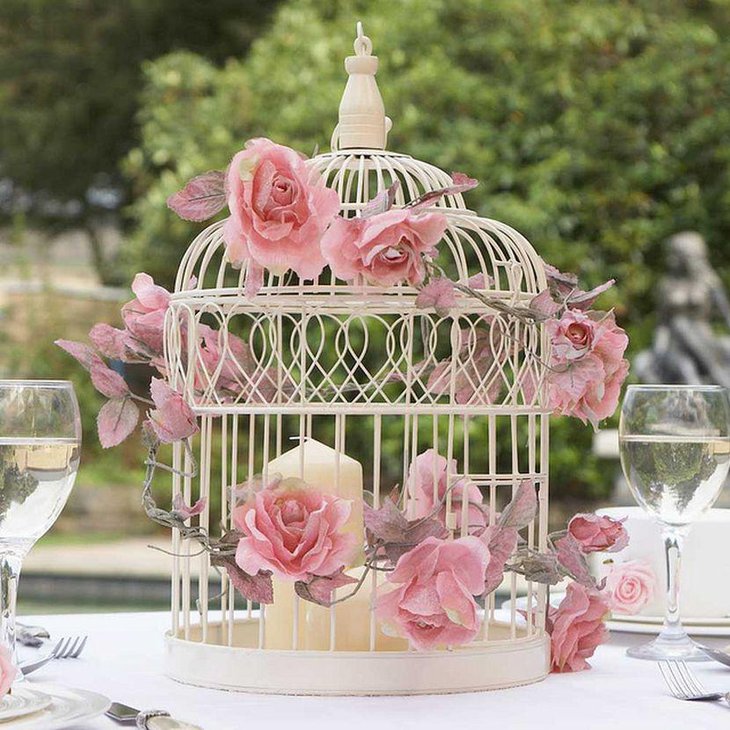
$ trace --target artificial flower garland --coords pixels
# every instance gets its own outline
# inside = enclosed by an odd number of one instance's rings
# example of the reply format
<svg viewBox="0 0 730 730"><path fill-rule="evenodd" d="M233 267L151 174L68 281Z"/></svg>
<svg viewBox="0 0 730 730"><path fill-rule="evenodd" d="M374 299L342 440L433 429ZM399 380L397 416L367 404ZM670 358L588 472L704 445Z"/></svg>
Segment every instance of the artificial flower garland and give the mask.
<svg viewBox="0 0 730 730"><path fill-rule="evenodd" d="M604 618L611 605L635 612L648 600L651 586L639 568L624 577L618 566L601 585L590 576L584 556L595 549L618 550L627 539L621 522L588 515L575 516L566 532L550 536L550 550L541 554L528 547L519 533L536 517L537 497L534 483L524 481L509 504L491 525L478 487L465 477L447 489L448 461L432 450L419 455L411 466L406 492L415 509L406 516L403 495L393 492L376 508L365 505L365 572L358 582L345 572L360 548L355 537L342 531L351 509L350 503L292 479L253 480L234 489L233 528L217 540L190 520L205 509L204 500L188 507L178 494L169 512L158 507L150 492L159 444L186 440L199 430L192 408L167 384L163 347L164 321L171 295L142 272L131 285L136 298L122 308L123 330L99 323L89 332L93 346L62 340L57 342L89 371L95 388L108 398L97 417L101 445L116 446L130 435L140 420L139 402L149 407L142 426L150 451L144 494L145 511L153 520L198 541L210 554L212 564L226 571L235 589L252 601L273 602L272 576L291 581L302 598L325 606L350 597L362 587L367 570L380 569L388 576L374 608L381 622L420 650L467 643L477 635L482 619L478 604L499 585L506 569L523 574L530 580L551 584L569 576L573 581L561 606L548 612L555 671L579 670L605 635ZM436 264L437 247L448 225L446 216L428 207L442 196L470 190L477 182L456 172L451 187L427 193L402 208L393 208L398 184L379 194L354 218L339 217L340 200L293 150L265 139L253 139L236 155L225 172L210 172L193 179L167 202L183 218L201 222L228 206L230 214L222 229L228 257L234 266L247 266L245 296L254 297L262 286L265 268L279 276L291 270L303 279L316 279L327 265L340 280L362 279L381 288L405 283L419 289L416 305L443 318L456 305L456 292L471 296L488 307L534 326L543 322L551 340L547 381L550 406L557 413L574 416L594 425L614 412L629 365L623 356L629 340L610 313L591 311L594 301L613 281L584 293L575 278L546 265L549 287L524 307L514 307L491 295L483 275L462 283L449 280ZM223 401L266 397L278 387L274 375L259 366L247 342L229 332L223 348L214 329L199 325L197 348L208 372L217 373L213 389ZM458 403L468 403L495 355L487 333L478 332L474 377L462 376L454 393ZM151 401L136 395L106 360L149 364L162 376L151 381ZM430 369L427 386L435 395L446 394L451 362L446 359ZM446 525L447 493L460 530L463 513L469 519L462 538L450 539ZM334 590L352 584L349 595L334 600ZM244 371L255 387L242 385L235 372ZM527 393L537 387L527 379L520 384Z"/></svg>

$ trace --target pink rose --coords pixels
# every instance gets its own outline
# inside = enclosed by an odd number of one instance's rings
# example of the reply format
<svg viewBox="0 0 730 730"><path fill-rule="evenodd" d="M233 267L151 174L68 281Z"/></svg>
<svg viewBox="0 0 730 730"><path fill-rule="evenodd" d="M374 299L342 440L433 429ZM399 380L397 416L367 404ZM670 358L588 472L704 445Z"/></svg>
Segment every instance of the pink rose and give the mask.
<svg viewBox="0 0 730 730"><path fill-rule="evenodd" d="M612 612L630 615L637 614L653 597L656 586L656 577L650 565L642 560L634 560L612 566L606 578L606 582L603 593Z"/></svg>
<svg viewBox="0 0 730 730"><path fill-rule="evenodd" d="M596 428L599 421L612 415L617 407L621 386L629 371L629 362L622 357L629 341L627 335L616 323L612 313L599 315L595 313L590 314L593 324L592 335L587 334L590 328L584 320L577 322L574 318L580 313L566 312L557 325L549 323L548 331L554 344L550 360L551 370L548 375L550 406L555 413L577 417L585 423L589 421ZM581 334L574 334L575 343L569 337L566 330L577 323L585 331ZM580 355L574 344L584 342L584 335L589 344ZM562 329L558 324L566 319L566 326Z"/></svg>
<svg viewBox="0 0 730 730"><path fill-rule="evenodd" d="M625 548L629 540L629 536L623 525L623 520L616 520L606 516L601 516L589 513L575 515L568 524L568 532L578 543L582 552L586 553L602 551L607 552L617 552Z"/></svg>
<svg viewBox="0 0 730 730"><path fill-rule="evenodd" d="M237 546L236 562L241 569L250 575L256 575L260 570L271 571L277 578L306 581L313 576L330 576L349 564L357 542L355 535L341 531L350 516L352 507L349 501L332 495L324 494L297 479L286 479L259 491L245 504L235 509L233 517L234 525L243 535Z"/></svg>
<svg viewBox="0 0 730 730"><path fill-rule="evenodd" d="M388 582L397 585L395 589L380 593L376 599L375 612L386 628L411 641L414 647L420 650L434 649L440 646L467 644L477 635L480 625L477 604L473 597L483 593L486 568L489 562L489 551L486 545L476 537L469 536L454 540L443 540L431 536L399 559L394 570L388 574Z"/></svg>
<svg viewBox="0 0 730 730"><path fill-rule="evenodd" d="M446 495L447 487L447 459L439 455L433 449L429 449L417 456L410 466L406 487L412 506L412 518L419 518L431 515ZM485 514L482 505L482 495L477 485L463 477L456 482L451 491L451 511L455 513L457 530L461 528L464 494L469 502L467 509L469 531L486 526ZM446 509L445 503L437 516L445 525ZM456 471L456 460L452 460L450 469L452 476ZM433 493L436 486L436 497Z"/></svg>
<svg viewBox="0 0 730 730"><path fill-rule="evenodd" d="M545 326L551 341L553 358L557 361L562 362L569 361L581 357L591 348L594 338L595 322L585 313L579 311L567 310L560 319L550 319L545 322Z"/></svg>
<svg viewBox="0 0 730 730"><path fill-rule="evenodd" d="M369 282L384 286L391 286L400 282L407 282L412 285L420 284L425 276L424 254L431 254L446 230L447 220L444 215L435 213L421 213L407 209L392 209L368 218L337 218L322 239L322 252L336 277L349 281L362 274Z"/></svg>
<svg viewBox="0 0 730 730"><path fill-rule="evenodd" d="M197 420L193 411L183 398L181 394L171 389L164 380L152 378L150 385L151 396L156 408L149 411L149 424L161 442L170 443L189 437L198 431Z"/></svg>
<svg viewBox="0 0 730 730"><path fill-rule="evenodd" d="M608 631L604 624L604 618L609 609L604 597L579 583L571 582L568 586L566 595L557 609L550 609L550 619L552 624L551 637L551 672L567 672L580 671L590 667L586 659L592 656L596 648L608 639Z"/></svg>
<svg viewBox="0 0 730 730"><path fill-rule="evenodd" d="M0 697L4 697L9 691L17 674L17 668L13 663L11 654L7 647L0 645Z"/></svg>
<svg viewBox="0 0 730 730"><path fill-rule="evenodd" d="M280 275L291 268L303 279L313 279L319 276L325 265L320 248L320 238L339 211L340 205L338 194L325 186L320 177L308 169L302 157L293 150L264 138L247 141L245 149L234 155L226 173L227 199L230 215L222 229L229 259L237 266L248 260L254 261L254 269L265 267Z"/></svg>
<svg viewBox="0 0 730 730"><path fill-rule="evenodd" d="M170 301L170 293L162 287L155 284L151 276L145 273L138 273L133 280L132 289L137 298L125 304L122 309L122 317L128 333L136 340L146 346L153 353L162 353L163 349L165 315Z"/></svg>

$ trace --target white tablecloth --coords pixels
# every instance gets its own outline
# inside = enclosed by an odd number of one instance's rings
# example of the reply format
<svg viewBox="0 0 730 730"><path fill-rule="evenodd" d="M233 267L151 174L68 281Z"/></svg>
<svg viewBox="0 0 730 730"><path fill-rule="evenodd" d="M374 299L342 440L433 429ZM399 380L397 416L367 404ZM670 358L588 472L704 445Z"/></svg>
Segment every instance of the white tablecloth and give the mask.
<svg viewBox="0 0 730 730"><path fill-rule="evenodd" d="M537 685L485 693L426 697L334 698L265 696L214 691L181 685L162 675L163 634L170 620L164 613L37 616L22 618L47 627L54 637L82 633L90 635L88 645L81 659L52 662L33 676L39 681L58 683L95 691L137 708L164 708L180 719L199 724L205 730L242 730L291 728L296 730L340 728L351 730L397 729L442 730L447 727L502 728L512 730L545 727L557 730L613 730L690 728L694 730L730 727L730 709L722 703L684 703L669 697L655 663L628 659L624 653L627 645L647 638L615 633L610 643L599 648L591 670L575 674L553 675ZM708 687L730 690L730 671L715 663L695 665ZM104 717L68 730L109 730L119 725ZM705 639L709 643L722 646L729 640ZM23 648L24 657L33 653Z"/></svg>

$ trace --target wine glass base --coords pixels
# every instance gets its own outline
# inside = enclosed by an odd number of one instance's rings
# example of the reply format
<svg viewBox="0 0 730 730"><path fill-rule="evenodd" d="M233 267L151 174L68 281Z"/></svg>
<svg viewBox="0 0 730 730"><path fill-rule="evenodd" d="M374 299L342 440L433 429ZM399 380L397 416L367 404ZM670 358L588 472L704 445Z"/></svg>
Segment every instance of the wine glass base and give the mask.
<svg viewBox="0 0 730 730"><path fill-rule="evenodd" d="M662 633L653 641L637 646L628 648L626 653L629 657L654 661L690 661L695 662L711 660L685 632L678 634L666 634Z"/></svg>

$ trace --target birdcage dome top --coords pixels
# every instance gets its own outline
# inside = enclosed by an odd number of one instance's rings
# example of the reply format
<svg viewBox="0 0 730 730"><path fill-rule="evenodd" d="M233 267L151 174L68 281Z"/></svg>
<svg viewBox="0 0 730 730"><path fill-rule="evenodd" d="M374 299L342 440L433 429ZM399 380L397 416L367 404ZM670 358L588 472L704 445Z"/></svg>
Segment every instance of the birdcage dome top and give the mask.
<svg viewBox="0 0 730 730"><path fill-rule="evenodd" d="M514 300L531 298L546 286L543 262L525 237L507 224L480 216L468 209L461 194L443 196L428 209L447 215L449 225L439 249L438 263L453 280L465 283L477 275L482 274L487 287L493 294ZM356 149L336 151L316 156L308 162L323 178L327 186L338 191L343 216L354 216L376 195L397 180L400 184L396 194L395 207L401 207L422 194L452 185L452 176L439 168L406 155L379 150ZM224 221L219 221L202 231L187 250L178 269L173 300L192 296L237 297L246 286L247 268L236 269L227 257L223 231ZM279 276L269 273L258 296L251 299L272 305L274 298L310 296L313 303L320 295L353 295L359 300L366 294L414 299L418 290L406 284L385 288L363 282L345 282L337 279L327 269L317 281L302 281L290 273Z"/></svg>
<svg viewBox="0 0 730 730"><path fill-rule="evenodd" d="M402 153L386 150L386 144L392 121L386 116L375 78L378 58L371 55L372 45L359 24L354 56L347 57L345 66L349 76L339 111L339 121L332 135L332 151L315 156L307 162L313 173L319 175L327 186L337 191L340 202L340 214L345 217L357 216L373 197L398 182L394 207L403 207L426 193L446 188L453 184L451 175L435 166ZM526 238L505 223L479 216L467 206L461 193L441 196L427 209L445 214L449 224L439 248L438 264L450 278L465 284L479 274L490 294L513 301L526 300L545 288L544 264ZM258 296L248 298L250 306L285 306L295 299L299 307L304 296L308 303L326 308L347 306L343 298L351 297L353 307L372 306L379 295L386 298L397 297L405 308L411 307L418 291L408 284L380 287L364 281L345 282L337 279L326 269L316 281L301 280L290 272L283 275L267 274ZM223 302L231 298L240 298L249 272L246 265L236 269L227 257L222 221L209 226L191 243L179 267L172 301L209 297ZM478 304L467 296L458 295L460 309Z"/></svg>
<svg viewBox="0 0 730 730"><path fill-rule="evenodd" d="M456 190L424 202L421 211L442 213L447 222L433 263L450 279L467 286L456 290L448 316L424 310L418 301L419 287L405 282L389 286L374 283L361 276L345 282L327 268L314 280L304 280L290 270L280 274L269 270L251 293L247 278L254 275L246 262L236 267L228 256L224 219L208 227L191 243L180 264L168 315L166 349L169 372L181 374L194 406L202 408L274 403L291 408L352 408L400 408L404 402L426 409L469 406L489 409L497 404L541 409L541 329L526 327L507 312L528 306L532 298L546 288L545 265L525 237L506 224L469 211L457 185ZM345 63L350 75L343 97L330 152L317 155L307 162L312 174L337 193L342 218L360 217L369 202L383 191L394 190L393 208L403 208L427 193L455 187L453 176L431 164L385 148L391 121L386 117L375 79L369 41L364 45L356 43L355 64ZM218 393L222 359L210 370L210 348L231 349L229 331L245 334L255 379L242 366L233 379L248 384L239 389L234 402ZM431 383L446 366L453 375L449 393ZM209 340L211 325L218 342L203 345L188 333L200 328ZM457 392L456 382L468 385ZM491 362L482 361L488 350Z"/></svg>

